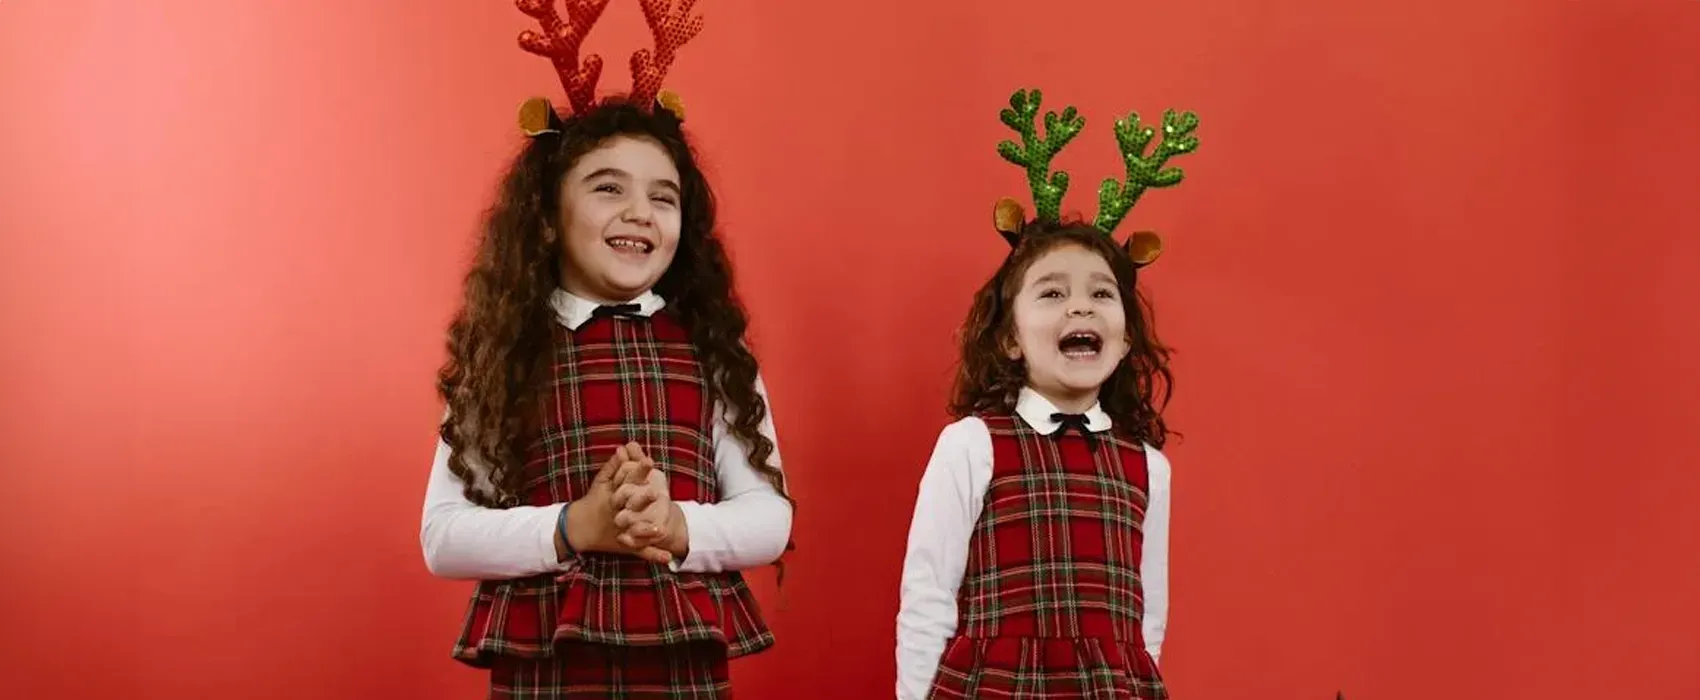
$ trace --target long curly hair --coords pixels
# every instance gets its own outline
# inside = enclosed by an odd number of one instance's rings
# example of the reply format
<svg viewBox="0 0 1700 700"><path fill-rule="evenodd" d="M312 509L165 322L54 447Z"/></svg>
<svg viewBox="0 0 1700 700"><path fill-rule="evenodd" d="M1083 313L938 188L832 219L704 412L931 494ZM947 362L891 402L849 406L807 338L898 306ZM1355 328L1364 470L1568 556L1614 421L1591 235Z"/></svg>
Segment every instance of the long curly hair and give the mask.
<svg viewBox="0 0 1700 700"><path fill-rule="evenodd" d="M993 276L975 294L972 307L960 333L960 359L948 411L956 418L984 414L1008 414L1014 410L1020 390L1028 384L1025 362L1009 358L1006 351L1015 343L1013 304L1028 268L1047 253L1065 246L1077 246L1105 258L1120 287L1130 345L1127 357L1109 376L1099 391L1099 402L1122 436L1161 448L1171 434L1162 415L1173 389L1173 379L1169 366L1170 351L1156 336L1150 302L1137 288L1137 269L1125 251L1093 225L1077 220L1055 221L1042 219L1026 224L1017 244Z"/></svg>
<svg viewBox="0 0 1700 700"><path fill-rule="evenodd" d="M464 301L448 329L448 358L438 372L438 391L449 411L439 433L452 450L449 469L466 483L466 497L482 506L507 507L521 503L524 476L522 451L535 424L550 353L554 314L549 298L561 284L561 181L579 158L617 136L648 138L663 146L680 173L682 226L676 256L653 288L677 315L695 347L711 393L725 408L731 433L748 448L751 464L789 501L783 473L770 462L776 446L758 430L769 409L756 387L758 362L746 343L747 313L735 293L732 267L716 230L716 200L677 119L666 109L647 110L618 97L605 100L586 114L562 118L558 133L534 136L516 156L501 183L497 199L487 213L475 260L464 282Z"/></svg>

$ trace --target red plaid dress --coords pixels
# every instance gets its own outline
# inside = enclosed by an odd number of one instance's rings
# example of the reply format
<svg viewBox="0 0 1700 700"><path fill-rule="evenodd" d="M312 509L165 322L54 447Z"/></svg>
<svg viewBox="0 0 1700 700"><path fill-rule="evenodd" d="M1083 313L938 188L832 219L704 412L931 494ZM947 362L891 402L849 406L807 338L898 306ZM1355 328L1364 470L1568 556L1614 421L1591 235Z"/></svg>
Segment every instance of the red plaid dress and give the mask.
<svg viewBox="0 0 1700 700"><path fill-rule="evenodd" d="M491 698L625 697L719 698L728 696L727 659L766 650L774 641L742 576L735 572L712 574L679 573L629 556L585 553L569 572L478 584L453 654L468 664L492 670ZM711 503L719 500L712 439L713 401L685 329L666 311L649 318L592 318L575 331L557 330L551 392L544 394L540 435L527 452L528 504L546 505L576 500L619 446L635 440L668 476L673 500Z"/></svg>
<svg viewBox="0 0 1700 700"><path fill-rule="evenodd" d="M1161 700L1168 696L1155 664L1145 649L1142 631L1143 597L1140 570L1148 480L1146 460L1141 445L1099 432L1091 441L1073 431L1046 437L1013 416L986 416L993 447L993 471L981 515L969 543L969 554L958 598L958 629L941 656L929 698L1069 698Z"/></svg>

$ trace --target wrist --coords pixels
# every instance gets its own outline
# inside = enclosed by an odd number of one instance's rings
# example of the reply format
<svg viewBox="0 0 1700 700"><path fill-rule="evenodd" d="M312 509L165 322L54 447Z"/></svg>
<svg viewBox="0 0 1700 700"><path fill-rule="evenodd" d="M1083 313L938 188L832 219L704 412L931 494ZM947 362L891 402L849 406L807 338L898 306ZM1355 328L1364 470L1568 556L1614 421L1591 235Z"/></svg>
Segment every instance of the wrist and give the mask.
<svg viewBox="0 0 1700 700"><path fill-rule="evenodd" d="M682 508L676 503L670 503L669 507L671 511L670 518L672 526L663 547L674 555L676 559L682 560L689 552L689 527Z"/></svg>
<svg viewBox="0 0 1700 700"><path fill-rule="evenodd" d="M581 499L568 504L563 512L562 534L566 548L574 553L595 551L595 539L592 535L595 523L591 521L586 504Z"/></svg>

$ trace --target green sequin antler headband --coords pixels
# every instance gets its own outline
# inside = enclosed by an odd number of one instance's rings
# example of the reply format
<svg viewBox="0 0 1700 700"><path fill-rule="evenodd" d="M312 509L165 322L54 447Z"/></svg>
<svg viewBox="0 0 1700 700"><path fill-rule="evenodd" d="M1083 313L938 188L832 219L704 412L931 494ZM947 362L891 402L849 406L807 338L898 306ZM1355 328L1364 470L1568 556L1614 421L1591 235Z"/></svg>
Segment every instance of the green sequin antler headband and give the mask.
<svg viewBox="0 0 1700 700"><path fill-rule="evenodd" d="M1150 154L1146 153L1156 132L1153 128L1142 124L1137 112L1115 121L1114 132L1125 167L1125 180L1105 179L1099 189L1099 204L1094 226L1110 237L1146 189L1172 187L1185 179L1181 168L1164 168L1171 157L1192 152L1197 146L1197 116L1191 112L1178 113L1171 109L1163 113L1163 139ZM1015 91L1008 107L1000 112L1001 121L1022 136L1021 145L1005 139L996 146L1000 157L1026 169L1037 219L1059 219L1061 204L1069 185L1069 173L1050 170L1053 157L1080 133L1085 123L1074 106L1066 106L1061 115L1051 111L1044 114L1044 135L1041 140L1037 132L1042 93L1037 89ZM1027 220L1023 207L1012 198L999 199L994 210L994 225L1012 246L1017 244ZM1124 245L1137 266L1151 264L1161 253L1161 240L1155 232L1144 231L1132 233Z"/></svg>

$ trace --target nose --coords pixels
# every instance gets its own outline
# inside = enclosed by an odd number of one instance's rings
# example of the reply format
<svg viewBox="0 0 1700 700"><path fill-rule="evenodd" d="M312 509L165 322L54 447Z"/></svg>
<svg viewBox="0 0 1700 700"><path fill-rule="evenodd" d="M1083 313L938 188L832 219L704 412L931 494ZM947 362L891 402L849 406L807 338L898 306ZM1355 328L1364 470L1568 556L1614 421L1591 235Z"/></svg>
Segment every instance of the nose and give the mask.
<svg viewBox="0 0 1700 700"><path fill-rule="evenodd" d="M639 194L633 197L629 205L624 212L623 218L629 223L648 225L653 221L653 206L647 196Z"/></svg>
<svg viewBox="0 0 1700 700"><path fill-rule="evenodd" d="M1093 315L1095 311L1091 304L1083 298L1077 296L1069 301L1066 311L1068 316L1073 317L1089 317Z"/></svg>

